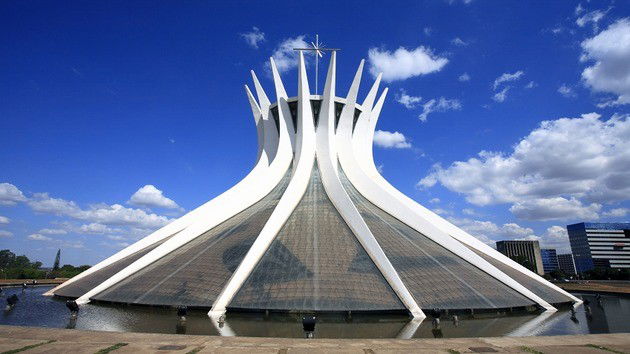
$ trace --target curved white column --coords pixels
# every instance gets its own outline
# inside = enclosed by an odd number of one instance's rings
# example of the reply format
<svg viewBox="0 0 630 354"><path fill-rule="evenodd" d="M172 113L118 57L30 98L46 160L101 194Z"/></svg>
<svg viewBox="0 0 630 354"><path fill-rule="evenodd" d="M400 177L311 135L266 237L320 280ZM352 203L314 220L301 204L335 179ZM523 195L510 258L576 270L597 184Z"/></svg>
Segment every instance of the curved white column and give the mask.
<svg viewBox="0 0 630 354"><path fill-rule="evenodd" d="M245 185L256 179L261 172L268 169L269 163L274 156L278 147L278 136L274 120L268 117L270 103L252 70L253 76L261 106L257 103L246 84L245 88L256 124L258 140L258 151L255 166L245 178L231 188L220 195L184 215L129 246L91 267L83 272L50 290L43 295L52 296L57 291L74 282L92 274L97 271L179 232L193 223L202 215L210 213L227 199L232 197L236 190L241 189Z"/></svg>
<svg viewBox="0 0 630 354"><path fill-rule="evenodd" d="M353 132L356 136L352 139L353 144L344 151L353 151L362 169L351 168L354 159L346 153L341 165L346 164L343 170L348 172L348 176L355 187L363 186L358 190L373 203L382 208L383 202L376 194L384 194L405 206L406 213L402 213L397 207L393 211L398 218L403 214L407 214L408 220L413 221L416 225L423 224L422 230L404 220L406 224L429 237L435 235L437 243L445 244L438 240L447 239L448 244L463 253L468 261L475 260L475 265L493 276L520 293L533 300L548 311L555 311L554 307L508 276L467 248L450 241L448 236L490 256L535 280L579 302L580 300L562 290L526 269L510 259L457 227L400 192L381 176L376 167L373 158L373 146L372 142L377 120L385 98L386 90L382 95L371 113L366 118L362 115L361 119L367 119L370 123L364 126L368 129ZM371 186L364 185L366 180L372 181ZM424 231L425 227L434 231L432 232ZM367 194L373 195L371 199ZM347 130L341 132L347 134ZM492 274L488 270L492 270Z"/></svg>
<svg viewBox="0 0 630 354"><path fill-rule="evenodd" d="M346 107L348 111L342 113L337 129L336 136L338 145L339 159L346 175L356 189L371 202L391 215L396 215L396 218L475 266L496 279L547 309L554 309L551 305L513 279L508 276L463 245L453 239L447 234L434 226L411 208L398 200L390 194L371 178L365 174L354 157L354 150L352 144L352 111L354 111L354 104L358 87L352 87L348 96Z"/></svg>
<svg viewBox="0 0 630 354"><path fill-rule="evenodd" d="M226 312L226 308L253 270L269 247L284 224L298 205L307 189L310 178L315 156L315 129L313 123L310 101L310 96L303 55L300 51L299 62L298 103L298 120L299 150L296 154L292 178L273 212L253 244L214 303L208 314L211 318L216 318ZM285 93L282 86L276 85L279 103L278 113L281 119L291 120ZM276 68L272 65L274 78L278 77L279 83L279 75Z"/></svg>
<svg viewBox="0 0 630 354"><path fill-rule="evenodd" d="M274 160L269 165L261 159L254 169L242 180L236 185L208 203L207 207L194 215L194 221L176 235L94 288L89 291L78 299L76 303L83 304L89 302L89 298L107 289L208 231L217 225L257 202L269 193L280 181L290 166L293 154L292 153L289 131L294 129L290 116L289 119L279 119L279 134L266 134L268 128L276 132L275 124L262 125L265 129L265 140L263 150L268 151L276 151ZM262 112L262 118L271 119L268 112ZM268 102L262 105L268 107ZM272 67L276 66L272 62Z"/></svg>
<svg viewBox="0 0 630 354"><path fill-rule="evenodd" d="M393 290L402 302L414 317L420 319L426 317L392 265L388 259L343 187L337 173L337 157L335 137L335 108L336 52L332 52L324 93L316 136L317 141L316 148L317 160L324 188L330 200ZM351 88L351 93L342 112L342 116L353 117L356 97L362 71L358 71ZM360 70L364 64L362 60Z"/></svg>

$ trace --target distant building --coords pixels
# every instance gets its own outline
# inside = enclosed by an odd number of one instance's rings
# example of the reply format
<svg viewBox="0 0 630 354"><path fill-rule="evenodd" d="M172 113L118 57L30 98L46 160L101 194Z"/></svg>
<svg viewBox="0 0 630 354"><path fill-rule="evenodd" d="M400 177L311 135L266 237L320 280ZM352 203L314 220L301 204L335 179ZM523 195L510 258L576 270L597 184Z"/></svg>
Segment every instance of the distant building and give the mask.
<svg viewBox="0 0 630 354"><path fill-rule="evenodd" d="M582 272L590 270L596 267L617 268L630 268L630 223L577 223L579 224L568 225L567 229L577 272Z"/></svg>
<svg viewBox="0 0 630 354"><path fill-rule="evenodd" d="M496 241L497 250L510 258L515 259L522 257L531 263L534 268L533 270L540 275L544 275L544 272L541 254L541 250L538 241L522 240L511 240L507 241Z"/></svg>
<svg viewBox="0 0 630 354"><path fill-rule="evenodd" d="M558 269L558 260L557 256L556 251L555 249L541 249L541 256L543 265L544 273L547 273L546 274Z"/></svg>
<svg viewBox="0 0 630 354"><path fill-rule="evenodd" d="M570 254L563 254L557 255L558 266L561 271L568 275L576 275L577 273L573 255L569 253Z"/></svg>

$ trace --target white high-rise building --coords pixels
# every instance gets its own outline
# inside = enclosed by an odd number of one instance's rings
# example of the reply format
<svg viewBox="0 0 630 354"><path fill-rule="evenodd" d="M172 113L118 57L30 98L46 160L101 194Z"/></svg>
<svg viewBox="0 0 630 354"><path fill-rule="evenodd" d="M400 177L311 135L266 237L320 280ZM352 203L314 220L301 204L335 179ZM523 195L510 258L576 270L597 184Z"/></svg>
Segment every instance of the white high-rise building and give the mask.
<svg viewBox="0 0 630 354"><path fill-rule="evenodd" d="M272 103L252 71L256 96L245 86L256 124L259 142L256 164L246 177L226 192L50 291L51 295L75 298L81 304L91 301L149 305L185 306L208 308L212 317L228 310L314 311L405 311L417 318L424 318L424 309L483 310L538 307L551 312L558 303L578 303L578 299L541 278L398 191L379 174L372 156L372 141L377 121L385 100L387 88L378 97L380 74L360 105L357 96L363 68L362 60L346 97L336 96L336 53L332 51L323 95L311 95L303 55L300 51L297 96L289 97L273 61L271 65L277 101Z"/></svg>

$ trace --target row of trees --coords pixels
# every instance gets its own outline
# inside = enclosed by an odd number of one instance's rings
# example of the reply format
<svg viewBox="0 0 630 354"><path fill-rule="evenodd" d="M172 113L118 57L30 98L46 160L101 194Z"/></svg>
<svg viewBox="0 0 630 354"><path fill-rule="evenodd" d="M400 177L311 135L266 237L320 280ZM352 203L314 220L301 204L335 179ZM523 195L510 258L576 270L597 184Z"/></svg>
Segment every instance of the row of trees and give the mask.
<svg viewBox="0 0 630 354"><path fill-rule="evenodd" d="M0 250L0 277L4 279L26 279L63 278L69 278L74 276L91 267L87 265L76 267L68 264L60 267L60 251L57 252L53 268L49 269L43 269L41 262L37 261L33 262L25 255L18 256L9 250Z"/></svg>

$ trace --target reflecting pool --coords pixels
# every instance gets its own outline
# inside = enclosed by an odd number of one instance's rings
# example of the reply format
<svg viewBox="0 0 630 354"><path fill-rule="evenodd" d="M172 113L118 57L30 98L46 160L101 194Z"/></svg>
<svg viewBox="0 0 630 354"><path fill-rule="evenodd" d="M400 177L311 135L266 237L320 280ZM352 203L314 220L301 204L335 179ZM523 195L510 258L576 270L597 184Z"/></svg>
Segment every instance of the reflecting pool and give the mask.
<svg viewBox="0 0 630 354"><path fill-rule="evenodd" d="M11 325L128 332L169 333L213 335L283 337L304 337L300 315L280 314L228 314L224 323L219 325L210 320L204 311L189 310L186 322L179 322L175 309L97 304L88 304L81 307L78 317L73 319L63 300L41 295L52 287L41 286L25 288L4 288L0 298L2 309L0 324ZM579 298L590 301L590 306L579 306L573 315L568 309L539 315L526 314L489 318L471 318L462 315L456 323L450 317L442 316L439 326L433 323L431 317L421 321L410 321L406 316L394 315L352 315L351 319L344 315L318 315L314 338L404 338L518 336L553 335L630 332L630 297L604 295L598 300L595 295L575 294ZM19 301L11 310L4 309L7 297L14 294L18 295Z"/></svg>

